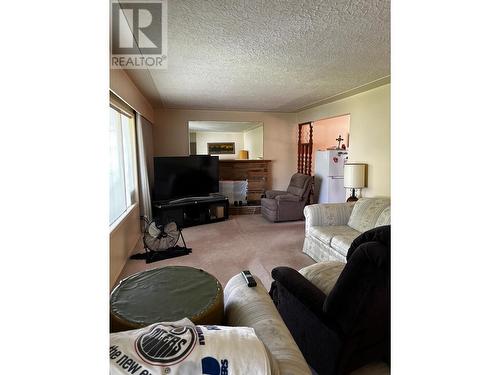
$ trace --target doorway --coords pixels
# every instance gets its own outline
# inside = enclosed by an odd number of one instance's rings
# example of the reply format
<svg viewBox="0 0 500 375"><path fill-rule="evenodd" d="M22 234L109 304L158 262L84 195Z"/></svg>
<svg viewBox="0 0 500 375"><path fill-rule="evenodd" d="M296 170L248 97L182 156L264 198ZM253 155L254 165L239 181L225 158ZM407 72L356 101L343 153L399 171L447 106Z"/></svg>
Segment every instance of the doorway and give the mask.
<svg viewBox="0 0 500 375"><path fill-rule="evenodd" d="M310 200L311 203L340 202L345 201L345 191L343 185L343 164L347 161L349 156L350 136L350 114L323 119L312 122L302 123L298 125L298 161L297 172L309 175L314 176L313 188Z"/></svg>
<svg viewBox="0 0 500 375"><path fill-rule="evenodd" d="M312 175L314 175L315 171L316 152L329 149L345 149L348 153L349 149L350 137L350 114L349 114L338 116L312 122L313 128L312 161Z"/></svg>

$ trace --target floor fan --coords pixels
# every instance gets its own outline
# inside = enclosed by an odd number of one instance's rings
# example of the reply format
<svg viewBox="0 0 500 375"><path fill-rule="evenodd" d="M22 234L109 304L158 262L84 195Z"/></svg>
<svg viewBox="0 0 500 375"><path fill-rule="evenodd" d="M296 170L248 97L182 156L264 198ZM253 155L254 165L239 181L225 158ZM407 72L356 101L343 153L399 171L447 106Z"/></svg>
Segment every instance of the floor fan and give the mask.
<svg viewBox="0 0 500 375"><path fill-rule="evenodd" d="M165 224L156 223L154 220L150 221L145 217L141 217L145 223L143 234L143 241L145 253L137 254L131 256L130 259L145 259L146 263L150 263L161 260L189 254L191 253L191 249L186 247L186 244L181 230L173 220ZM182 239L183 246L177 246L179 239Z"/></svg>

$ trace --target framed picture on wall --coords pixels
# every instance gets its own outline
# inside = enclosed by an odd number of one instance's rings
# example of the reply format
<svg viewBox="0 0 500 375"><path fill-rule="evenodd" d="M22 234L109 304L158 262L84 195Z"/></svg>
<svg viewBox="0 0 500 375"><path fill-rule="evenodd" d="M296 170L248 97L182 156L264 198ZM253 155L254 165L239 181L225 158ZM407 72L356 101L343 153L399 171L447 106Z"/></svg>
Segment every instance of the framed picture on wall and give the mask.
<svg viewBox="0 0 500 375"><path fill-rule="evenodd" d="M208 150L208 154L212 155L213 154L235 154L235 143L233 142L218 142L216 143L207 143Z"/></svg>

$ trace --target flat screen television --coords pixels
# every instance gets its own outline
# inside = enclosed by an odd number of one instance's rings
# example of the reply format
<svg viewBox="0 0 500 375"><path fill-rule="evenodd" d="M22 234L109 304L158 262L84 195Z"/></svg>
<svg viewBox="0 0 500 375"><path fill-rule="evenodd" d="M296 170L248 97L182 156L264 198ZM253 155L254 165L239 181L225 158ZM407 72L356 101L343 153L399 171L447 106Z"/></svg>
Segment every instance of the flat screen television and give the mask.
<svg viewBox="0 0 500 375"><path fill-rule="evenodd" d="M216 156L200 155L194 155L183 157L154 157L154 200L158 201L199 196L205 196L219 191L219 158Z"/></svg>

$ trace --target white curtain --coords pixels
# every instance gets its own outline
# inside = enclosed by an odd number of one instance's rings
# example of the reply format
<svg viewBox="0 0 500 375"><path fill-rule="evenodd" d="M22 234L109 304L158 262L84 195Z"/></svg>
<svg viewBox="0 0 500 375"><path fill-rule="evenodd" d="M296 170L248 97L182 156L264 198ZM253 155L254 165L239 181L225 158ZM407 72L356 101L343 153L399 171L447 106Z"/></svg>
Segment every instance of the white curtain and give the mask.
<svg viewBox="0 0 500 375"><path fill-rule="evenodd" d="M139 114L136 113L137 144L138 167L139 183L140 214L151 220L152 218L152 211L151 198L148 175L147 160L148 157L144 137L144 127L150 126L150 123Z"/></svg>

